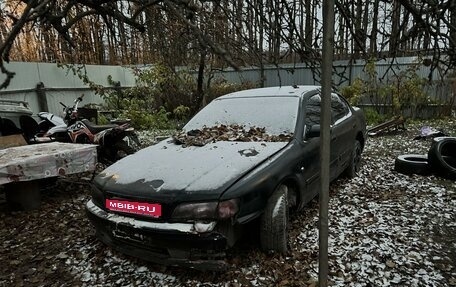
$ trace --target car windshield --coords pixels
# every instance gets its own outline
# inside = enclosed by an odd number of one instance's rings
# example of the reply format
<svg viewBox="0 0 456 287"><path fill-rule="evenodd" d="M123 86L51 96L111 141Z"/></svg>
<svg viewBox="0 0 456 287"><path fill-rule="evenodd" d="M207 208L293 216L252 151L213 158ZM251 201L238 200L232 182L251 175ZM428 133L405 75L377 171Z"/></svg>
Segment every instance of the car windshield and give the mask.
<svg viewBox="0 0 456 287"><path fill-rule="evenodd" d="M295 128L299 104L299 97L281 96L270 97L251 97L219 99L213 101L196 115L185 125L184 130L187 131L209 127L223 125L240 125L248 128L252 127L265 129L266 133L273 135L288 134L292 134Z"/></svg>

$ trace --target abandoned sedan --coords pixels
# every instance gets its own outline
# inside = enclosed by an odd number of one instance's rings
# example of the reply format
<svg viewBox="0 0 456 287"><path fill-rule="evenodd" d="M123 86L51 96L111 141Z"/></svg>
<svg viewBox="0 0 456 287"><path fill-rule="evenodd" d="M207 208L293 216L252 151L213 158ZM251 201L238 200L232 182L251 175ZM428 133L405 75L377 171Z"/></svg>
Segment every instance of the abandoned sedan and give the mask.
<svg viewBox="0 0 456 287"><path fill-rule="evenodd" d="M87 213L96 230L97 236L105 243L125 253L151 261L168 265L188 265L195 268L208 269L217 269L224 266L225 251L237 241L247 223L259 224L260 244L263 249L282 253L287 251L287 230L289 210L298 210L315 197L319 191L320 105L320 86L294 86L246 90L220 97L213 101L188 122L182 131L170 138L127 157L107 168L94 179L91 199L87 204ZM365 141L365 121L361 110L351 107L339 94L331 93L331 132L330 175L332 180L344 172L350 177L354 177L359 166Z"/></svg>

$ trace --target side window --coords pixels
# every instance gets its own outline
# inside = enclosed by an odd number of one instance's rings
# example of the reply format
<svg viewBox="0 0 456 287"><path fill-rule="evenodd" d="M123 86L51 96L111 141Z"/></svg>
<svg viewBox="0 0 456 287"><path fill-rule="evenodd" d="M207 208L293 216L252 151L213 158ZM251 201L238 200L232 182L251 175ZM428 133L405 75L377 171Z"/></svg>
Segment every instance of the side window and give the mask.
<svg viewBox="0 0 456 287"><path fill-rule="evenodd" d="M349 114L350 111L348 106L343 99L342 99L336 94L331 94L331 120L332 124L336 123L339 120Z"/></svg>
<svg viewBox="0 0 456 287"><path fill-rule="evenodd" d="M319 124L320 124L321 104L321 98L319 94L312 96L308 99L306 103L305 124L308 126Z"/></svg>

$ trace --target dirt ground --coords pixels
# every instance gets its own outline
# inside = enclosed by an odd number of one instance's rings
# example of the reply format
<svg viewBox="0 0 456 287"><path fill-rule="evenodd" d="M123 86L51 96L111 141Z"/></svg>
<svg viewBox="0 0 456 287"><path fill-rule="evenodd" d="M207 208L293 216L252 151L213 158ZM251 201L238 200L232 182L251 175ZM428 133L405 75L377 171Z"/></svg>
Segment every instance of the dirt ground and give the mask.
<svg viewBox="0 0 456 287"><path fill-rule="evenodd" d="M87 177L63 178L42 192L42 205L40 209L26 212L11 212L0 195L0 286L277 286L315 286L318 274L318 201L314 200L303 212L292 216L289 241L290 251L286 256L262 253L258 248L255 236L246 236L236 247L229 251L227 258L230 268L225 272L204 272L181 268L156 265L115 252L98 241L85 214L85 204L89 199L89 182ZM426 153L432 140L413 140L423 123L407 125L407 131L368 139L363 156L363 166L358 177L351 180L342 178L331 184L330 205L329 250L330 286L456 286L456 182L434 176L402 175L393 170L396 156L409 153ZM434 129L443 127L448 134L455 136L456 125L454 121L432 122Z"/></svg>

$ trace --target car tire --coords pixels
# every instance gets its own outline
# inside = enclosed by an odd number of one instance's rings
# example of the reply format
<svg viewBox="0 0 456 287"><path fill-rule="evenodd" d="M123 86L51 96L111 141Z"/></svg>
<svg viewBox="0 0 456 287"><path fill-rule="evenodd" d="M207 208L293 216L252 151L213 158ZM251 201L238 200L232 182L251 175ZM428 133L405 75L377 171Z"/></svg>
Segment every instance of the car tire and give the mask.
<svg viewBox="0 0 456 287"><path fill-rule="evenodd" d="M406 155L401 155L396 158L395 162L395 166L394 168L397 172L408 175L414 174L423 175L429 175L432 170L430 165L428 162L428 155L408 154L404 154Z"/></svg>
<svg viewBox="0 0 456 287"><path fill-rule="evenodd" d="M351 179L355 177L360 168L361 164L361 159L362 147L360 141L356 140L349 160L349 164L346 169L345 172L346 176Z"/></svg>
<svg viewBox="0 0 456 287"><path fill-rule="evenodd" d="M456 137L440 137L434 139L430 149L428 153L429 162L432 167L437 175L453 180L456 180Z"/></svg>
<svg viewBox="0 0 456 287"><path fill-rule="evenodd" d="M127 144L124 140L120 140L112 145L110 148L106 147L100 150L99 154L98 155L98 161L104 165L110 165L119 160L131 154L135 153L135 150Z"/></svg>
<svg viewBox="0 0 456 287"><path fill-rule="evenodd" d="M135 153L135 149L134 149L130 146L124 140L120 140L113 145L114 159L116 161L121 159L127 156Z"/></svg>
<svg viewBox="0 0 456 287"><path fill-rule="evenodd" d="M288 204L288 189L286 185L280 185L273 193L270 197L260 221L260 240L261 246L264 251L272 251L280 253L286 253L287 249L288 229L288 219L289 215Z"/></svg>

